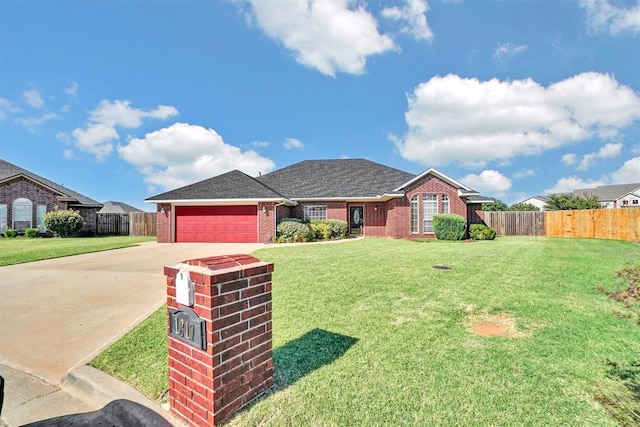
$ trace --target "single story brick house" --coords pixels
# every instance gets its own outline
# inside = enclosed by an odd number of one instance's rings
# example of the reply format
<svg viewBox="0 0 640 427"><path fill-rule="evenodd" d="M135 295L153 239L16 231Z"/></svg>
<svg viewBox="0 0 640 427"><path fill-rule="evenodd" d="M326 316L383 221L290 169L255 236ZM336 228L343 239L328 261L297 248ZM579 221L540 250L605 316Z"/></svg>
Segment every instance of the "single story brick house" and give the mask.
<svg viewBox="0 0 640 427"><path fill-rule="evenodd" d="M162 243L181 242L271 242L275 239L277 219L292 217L304 220L319 219L335 219L348 221L350 234L357 235L399 238L433 237L432 216L439 213L454 213L463 216L469 224L482 222L482 204L492 200L481 197L476 190L433 169L416 175L363 159L339 159L335 160L308 160L253 178L237 170L148 198L146 202L157 204L157 241Z"/></svg>
<svg viewBox="0 0 640 427"><path fill-rule="evenodd" d="M4 160L0 159L0 234L8 228L16 229L22 233L26 228L35 227L39 228L41 232L45 231L43 220L45 214L57 207L62 210L71 209L79 211L86 224L82 234L96 234L96 213L102 208L103 204L63 186Z"/></svg>

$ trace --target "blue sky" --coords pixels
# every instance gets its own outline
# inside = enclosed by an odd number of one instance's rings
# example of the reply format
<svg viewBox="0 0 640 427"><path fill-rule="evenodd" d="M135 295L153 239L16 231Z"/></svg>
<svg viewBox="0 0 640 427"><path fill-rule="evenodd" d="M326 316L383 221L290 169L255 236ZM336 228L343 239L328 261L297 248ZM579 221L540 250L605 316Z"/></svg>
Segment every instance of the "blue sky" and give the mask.
<svg viewBox="0 0 640 427"><path fill-rule="evenodd" d="M118 200L152 211L144 198L235 169L256 176L306 159L365 158L415 174L432 167L510 205L530 196L607 184L640 182L640 1L592 0L577 1L375 0L60 1L3 0L0 12L0 157L99 201Z"/></svg>

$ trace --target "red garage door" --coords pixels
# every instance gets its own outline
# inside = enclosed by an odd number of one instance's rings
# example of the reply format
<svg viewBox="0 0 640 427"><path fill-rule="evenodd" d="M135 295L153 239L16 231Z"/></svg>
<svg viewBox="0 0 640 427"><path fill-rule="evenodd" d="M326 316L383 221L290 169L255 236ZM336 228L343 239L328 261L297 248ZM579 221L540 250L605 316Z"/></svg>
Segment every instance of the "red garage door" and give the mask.
<svg viewBox="0 0 640 427"><path fill-rule="evenodd" d="M176 211L176 242L221 242L254 243L258 241L257 230L258 226L257 213L257 206L187 206L183 207L177 206Z"/></svg>

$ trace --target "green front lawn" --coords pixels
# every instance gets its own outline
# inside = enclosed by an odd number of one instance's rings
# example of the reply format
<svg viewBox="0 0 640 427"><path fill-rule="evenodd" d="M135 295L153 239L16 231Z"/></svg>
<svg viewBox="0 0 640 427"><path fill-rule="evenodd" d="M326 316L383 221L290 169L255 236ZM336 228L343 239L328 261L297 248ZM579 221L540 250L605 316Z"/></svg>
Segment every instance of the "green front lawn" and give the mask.
<svg viewBox="0 0 640 427"><path fill-rule="evenodd" d="M64 238L28 238L24 237L12 238L0 238L0 266L24 263L47 259L127 247L143 242L154 241L155 237L106 236L104 237Z"/></svg>
<svg viewBox="0 0 640 427"><path fill-rule="evenodd" d="M640 359L640 329L622 305L597 290L598 285L615 290L620 284L613 273L627 263L640 261L640 245L616 241L517 237L474 243L420 242L384 239L366 239L339 243L267 248L254 253L259 259L276 264L273 279L273 342L276 385L270 394L233 418L229 424L242 426L265 425L469 425L618 425L595 397L630 394L616 377L610 361L626 367ZM167 323L162 310L144 324L145 333L122 338L91 364L131 383L156 399L166 390L167 373L165 338ZM509 336L480 336L472 331L473 321L503 319L510 325ZM144 356L136 361L137 347ZM452 267L447 271L433 266Z"/></svg>

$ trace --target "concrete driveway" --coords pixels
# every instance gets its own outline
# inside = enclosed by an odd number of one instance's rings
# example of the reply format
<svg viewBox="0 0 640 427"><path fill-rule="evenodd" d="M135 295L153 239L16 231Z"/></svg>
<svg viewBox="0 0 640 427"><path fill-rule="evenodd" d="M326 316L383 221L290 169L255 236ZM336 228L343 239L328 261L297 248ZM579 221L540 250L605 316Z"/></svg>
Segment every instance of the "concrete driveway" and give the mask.
<svg viewBox="0 0 640 427"><path fill-rule="evenodd" d="M248 253L266 246L262 244L160 244L149 242L135 247L81 255L10 266L0 267L0 364L28 372L52 384L59 384L65 375L76 367L86 363L163 304L166 300L166 284L163 272L163 266L176 264L185 260L216 255Z"/></svg>

